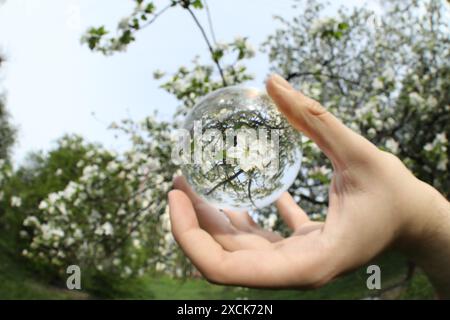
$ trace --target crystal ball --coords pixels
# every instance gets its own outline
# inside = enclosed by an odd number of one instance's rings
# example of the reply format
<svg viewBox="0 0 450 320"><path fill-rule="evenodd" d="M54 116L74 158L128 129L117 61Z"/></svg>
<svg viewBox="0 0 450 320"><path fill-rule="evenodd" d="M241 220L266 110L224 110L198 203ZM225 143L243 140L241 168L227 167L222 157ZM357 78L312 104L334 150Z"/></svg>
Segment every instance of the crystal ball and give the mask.
<svg viewBox="0 0 450 320"><path fill-rule="evenodd" d="M302 155L300 133L293 129L268 95L264 92L257 89L238 86L232 86L217 90L203 97L194 107L186 117L183 127L184 132L181 170L194 191L210 203L219 208L235 210L252 210L262 208L276 201L290 186L296 178L301 166Z"/></svg>

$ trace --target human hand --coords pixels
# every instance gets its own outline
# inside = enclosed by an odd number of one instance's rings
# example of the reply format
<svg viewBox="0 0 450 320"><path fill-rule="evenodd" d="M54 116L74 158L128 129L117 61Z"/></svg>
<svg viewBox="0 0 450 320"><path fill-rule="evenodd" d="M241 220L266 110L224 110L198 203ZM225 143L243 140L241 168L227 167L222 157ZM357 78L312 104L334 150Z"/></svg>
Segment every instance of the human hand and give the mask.
<svg viewBox="0 0 450 320"><path fill-rule="evenodd" d="M278 107L292 125L316 143L330 160L334 170L329 193L329 206L325 223L311 222L306 214L294 201L288 193L283 194L276 204L282 218L294 232L287 238L260 228L247 213L226 211L225 215L195 194L182 177L175 178L174 190L169 193L170 215L174 237L191 261L208 280L216 283L257 287L296 287L305 288L321 286L345 272L365 264L388 247L395 246L406 252L418 251L413 256L426 265L427 257L422 242L434 233L437 222L450 228L448 202L433 188L414 177L396 156L380 150L366 139L352 131L315 101L295 90L280 76L272 76L267 83L267 91ZM441 239L450 251L449 228L441 233Z"/></svg>

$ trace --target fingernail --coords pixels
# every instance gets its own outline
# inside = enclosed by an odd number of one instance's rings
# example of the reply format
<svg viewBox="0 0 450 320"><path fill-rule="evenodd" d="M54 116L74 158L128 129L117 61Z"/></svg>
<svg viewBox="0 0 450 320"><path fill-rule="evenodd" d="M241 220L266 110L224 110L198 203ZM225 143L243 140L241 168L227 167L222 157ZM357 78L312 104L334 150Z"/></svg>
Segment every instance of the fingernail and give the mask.
<svg viewBox="0 0 450 320"><path fill-rule="evenodd" d="M293 88L289 82L284 79L284 78L277 74L272 74L270 77L271 80L275 83L284 88L288 90L293 90Z"/></svg>

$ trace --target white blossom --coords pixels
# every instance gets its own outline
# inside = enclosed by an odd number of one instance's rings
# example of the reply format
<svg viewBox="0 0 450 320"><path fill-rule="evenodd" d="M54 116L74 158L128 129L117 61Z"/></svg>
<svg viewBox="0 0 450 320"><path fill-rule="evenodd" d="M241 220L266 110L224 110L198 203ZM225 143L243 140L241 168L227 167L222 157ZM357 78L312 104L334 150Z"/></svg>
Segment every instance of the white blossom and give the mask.
<svg viewBox="0 0 450 320"><path fill-rule="evenodd" d="M433 96L429 96L426 101L426 103L429 107L433 108L437 106L438 103L437 99Z"/></svg>
<svg viewBox="0 0 450 320"><path fill-rule="evenodd" d="M442 159L438 162L437 169L443 171L447 171L448 159L449 158L444 158Z"/></svg>
<svg viewBox="0 0 450 320"><path fill-rule="evenodd" d="M386 140L385 145L388 150L395 154L398 153L399 148L399 144L398 143L395 139L391 138L390 138Z"/></svg>
<svg viewBox="0 0 450 320"><path fill-rule="evenodd" d="M426 145L425 143L423 150L424 148L424 150L429 152L429 151L433 150L434 147L432 143L427 143Z"/></svg>
<svg viewBox="0 0 450 320"><path fill-rule="evenodd" d="M391 82L395 80L395 73L393 69L392 68L388 68L383 72L382 76L387 80L385 81Z"/></svg>
<svg viewBox="0 0 450 320"><path fill-rule="evenodd" d="M372 87L377 90L379 90L383 89L384 85L383 81L381 79L377 78L375 78L372 83Z"/></svg>
<svg viewBox="0 0 450 320"><path fill-rule="evenodd" d="M26 217L23 223L24 226L29 227L36 226L40 226L40 223L36 216L29 216L27 217Z"/></svg>
<svg viewBox="0 0 450 320"><path fill-rule="evenodd" d="M132 241L134 247L139 248L137 249L141 248L141 243L139 239L133 239L133 243Z"/></svg>
<svg viewBox="0 0 450 320"><path fill-rule="evenodd" d="M436 142L440 143L445 145L448 142L447 137L445 132L442 133L438 134L437 134L435 138Z"/></svg>
<svg viewBox="0 0 450 320"><path fill-rule="evenodd" d="M413 92L409 94L409 99L412 105L417 106L422 106L420 105L424 104L424 100L417 92Z"/></svg>
<svg viewBox="0 0 450 320"><path fill-rule="evenodd" d="M109 236L113 235L114 228L110 222L105 222L104 224L100 226L95 230L95 234L100 235L104 235Z"/></svg>
<svg viewBox="0 0 450 320"><path fill-rule="evenodd" d="M14 196L12 197L11 198L10 203L11 207L16 207L18 208L22 206L22 199L20 197Z"/></svg>
<svg viewBox="0 0 450 320"><path fill-rule="evenodd" d="M71 180L63 192L63 194L64 198L68 200L72 198L76 193L78 190L78 184L72 181Z"/></svg>
<svg viewBox="0 0 450 320"><path fill-rule="evenodd" d="M117 171L120 167L118 163L115 161L110 161L107 166L107 171L113 173Z"/></svg>
<svg viewBox="0 0 450 320"><path fill-rule="evenodd" d="M118 25L118 29L122 29L122 30L130 28L129 27L129 17L125 17L121 19Z"/></svg>

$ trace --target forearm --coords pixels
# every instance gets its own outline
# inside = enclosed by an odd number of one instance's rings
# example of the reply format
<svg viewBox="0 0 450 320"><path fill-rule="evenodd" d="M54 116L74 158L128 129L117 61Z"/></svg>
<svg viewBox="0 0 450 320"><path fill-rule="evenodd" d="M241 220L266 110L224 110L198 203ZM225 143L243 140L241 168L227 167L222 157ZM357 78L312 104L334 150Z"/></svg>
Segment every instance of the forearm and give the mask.
<svg viewBox="0 0 450 320"><path fill-rule="evenodd" d="M417 263L421 266L428 276L435 287L438 293L441 298L450 299L450 203L443 198L436 202L436 209L435 232L434 236L432 235L428 241L428 251L426 247L421 257L418 257Z"/></svg>
<svg viewBox="0 0 450 320"><path fill-rule="evenodd" d="M416 233L413 238L409 238L408 245L405 246L407 256L417 264L426 273L436 290L440 298L446 299L450 299L450 203L434 189L429 189L430 195L430 201L425 206L417 208L418 223L419 225L416 229Z"/></svg>

